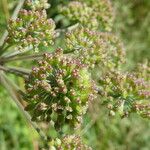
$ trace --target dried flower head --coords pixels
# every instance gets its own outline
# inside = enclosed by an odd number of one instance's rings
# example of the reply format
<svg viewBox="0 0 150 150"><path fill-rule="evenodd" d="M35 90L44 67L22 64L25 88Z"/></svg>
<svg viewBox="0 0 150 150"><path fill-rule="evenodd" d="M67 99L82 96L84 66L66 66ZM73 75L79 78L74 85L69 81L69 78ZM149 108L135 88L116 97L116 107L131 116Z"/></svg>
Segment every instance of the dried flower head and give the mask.
<svg viewBox="0 0 150 150"><path fill-rule="evenodd" d="M83 142L82 142L80 137L75 135L68 135L64 137L63 138L62 140L58 139L53 140L50 144L50 149L53 150L92 150L92 148L87 146L88 145L83 144Z"/></svg>
<svg viewBox="0 0 150 150"><path fill-rule="evenodd" d="M65 38L66 47L66 51L70 52L74 52L75 56L76 57L82 60L82 62L92 67L93 66L96 64L99 64L104 66L108 66L109 68L118 66L124 62L125 51L122 44L118 38L112 34L111 33L107 33L90 31L89 29L81 27L75 28L77 29L72 30L66 34L66 40Z"/></svg>
<svg viewBox="0 0 150 150"><path fill-rule="evenodd" d="M85 1L81 0L79 1L75 1L69 2L67 6L65 6L60 9L62 14L68 18L72 23L79 23L82 25L91 29L98 29L106 31L111 31L112 27L113 19L114 18L112 6L110 2L111 1L105 0L100 0L102 1L96 0L96 3L95 0L88 1L88 0Z"/></svg>
<svg viewBox="0 0 150 150"><path fill-rule="evenodd" d="M29 110L32 114L34 120L39 121L49 121L47 122L53 121L57 130L65 124L67 124L71 126L76 127L82 122L82 116L86 111L88 107L88 101L94 99L96 93L93 82L91 80L90 75L87 70L87 67L78 60L73 59L63 56L61 49L57 49L54 54L45 54L42 61L39 62L39 66L33 68L28 80L27 80L25 85L26 91L26 96L23 98L27 99L28 103L26 110Z"/></svg>
<svg viewBox="0 0 150 150"><path fill-rule="evenodd" d="M48 46L53 44L53 40L55 37L55 33L54 28L55 30L55 24L53 20L51 19L47 19L47 15L45 9L36 10L32 9L27 10L25 9L24 9L19 12L19 15L17 19L10 19L9 22L8 27L8 31L9 35L8 36L7 43L12 46L13 45L15 45L19 50L28 49L33 49L37 51L38 51L39 48L44 47L48 47Z"/></svg>
<svg viewBox="0 0 150 150"><path fill-rule="evenodd" d="M108 104L108 106L107 106L110 110L111 114L117 112L119 112L120 115L123 116L127 115L132 112L135 112L139 114L144 117L150 117L150 101L149 103L150 97L150 78L149 79L148 76L150 77L150 74L148 74L145 76L141 75L141 74L142 69L139 73L138 71L135 73L122 73L119 71L110 72L106 74L101 78L100 83L103 88L103 92L104 91L102 95L105 104ZM143 67L143 71L145 72L149 71L146 69L145 71Z"/></svg>

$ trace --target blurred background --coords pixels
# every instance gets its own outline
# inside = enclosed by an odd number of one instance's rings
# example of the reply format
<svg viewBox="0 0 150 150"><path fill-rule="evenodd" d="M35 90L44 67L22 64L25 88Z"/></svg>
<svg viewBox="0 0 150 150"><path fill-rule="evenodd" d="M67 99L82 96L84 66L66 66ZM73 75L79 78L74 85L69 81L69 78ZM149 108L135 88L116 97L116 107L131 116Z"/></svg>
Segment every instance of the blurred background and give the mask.
<svg viewBox="0 0 150 150"><path fill-rule="evenodd" d="M111 118L106 115L105 109L101 106L97 106L98 111L89 111L89 115L85 117L84 124L85 128L83 129L82 133L84 140L96 150L150 150L150 121L147 120L135 115L130 116L129 118L121 119L119 117ZM113 5L116 11L116 17L114 25L114 31L122 40L125 46L127 53L127 68L132 69L138 62L142 62L146 59L150 59L150 0L112 0ZM37 149L38 142L36 134L23 117L20 112L7 93L0 85L0 150L30 150ZM12 12L16 5L17 0L0 0L0 37L4 31L6 27L7 22ZM56 18L60 17L55 9L58 4L67 2L67 0L49 0L49 1L53 7L48 10L49 17ZM17 79L18 84L23 85L23 80ZM58 23L57 26L61 26Z"/></svg>

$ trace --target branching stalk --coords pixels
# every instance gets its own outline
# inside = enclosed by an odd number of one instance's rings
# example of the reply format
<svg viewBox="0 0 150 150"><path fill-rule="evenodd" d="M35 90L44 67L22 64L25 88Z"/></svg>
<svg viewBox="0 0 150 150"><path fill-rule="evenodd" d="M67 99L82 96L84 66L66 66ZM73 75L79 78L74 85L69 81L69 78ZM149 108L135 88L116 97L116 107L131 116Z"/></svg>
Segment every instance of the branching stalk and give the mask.
<svg viewBox="0 0 150 150"><path fill-rule="evenodd" d="M16 57L12 57L6 58L8 57L4 58L6 57L2 58L2 62L5 63L13 61L15 61L22 60L20 61L25 60L31 60L29 59L34 60L40 59L43 55L44 54L37 54L33 55L22 56Z"/></svg>
<svg viewBox="0 0 150 150"><path fill-rule="evenodd" d="M0 70L1 70L5 72L14 74L21 77L25 78L29 75L30 71L26 69L18 68L8 67L4 66L0 66Z"/></svg>
<svg viewBox="0 0 150 150"><path fill-rule="evenodd" d="M23 53L17 52L12 55L4 56L0 58L0 63L4 64L10 62L14 61L18 61L19 59L19 61L26 60L38 60L43 57L43 55L44 53L39 54L29 55L24 56ZM75 51L73 50L71 51L64 51L64 55L67 55Z"/></svg>

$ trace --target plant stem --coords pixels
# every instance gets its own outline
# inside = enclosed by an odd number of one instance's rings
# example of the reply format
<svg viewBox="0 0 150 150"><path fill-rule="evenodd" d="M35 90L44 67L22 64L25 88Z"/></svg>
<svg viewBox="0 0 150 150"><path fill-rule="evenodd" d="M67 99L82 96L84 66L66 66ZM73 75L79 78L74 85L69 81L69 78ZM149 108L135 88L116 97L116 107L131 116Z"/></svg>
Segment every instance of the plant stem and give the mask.
<svg viewBox="0 0 150 150"><path fill-rule="evenodd" d="M22 7L25 1L26 0L20 0L18 3L18 4L15 10L14 11L13 15L12 15L11 19L16 19L20 10ZM8 31L6 30L3 35L1 39L0 40L0 47L2 48L8 35ZM1 55L5 52L1 49L0 54Z"/></svg>
<svg viewBox="0 0 150 150"><path fill-rule="evenodd" d="M7 45L5 48L5 44L6 44L5 42L1 48L0 53L1 56L5 51L7 51L8 48L12 46L11 45Z"/></svg>
<svg viewBox="0 0 150 150"><path fill-rule="evenodd" d="M10 16L8 7L8 3L7 0L2 0L2 4L4 12L6 17L6 20L7 22Z"/></svg>
<svg viewBox="0 0 150 150"><path fill-rule="evenodd" d="M37 54L33 55L30 55L17 57L13 56L15 57L8 57L0 58L3 60L0 60L4 63L8 63L7 62L21 60L22 61L23 60L27 60L31 59L32 60L36 60L42 57L44 55L42 54Z"/></svg>
<svg viewBox="0 0 150 150"><path fill-rule="evenodd" d="M20 102L21 101L22 101L21 95L19 93L17 88L16 90L16 85L15 87L14 83L11 82L3 72L4 71L0 71L0 82L5 88L9 93L12 98L12 99L16 104L20 110L27 120L37 132L40 136L43 141L47 141L47 137L44 133L38 126L36 123L31 120L31 116L25 111L24 112L24 108Z"/></svg>
<svg viewBox="0 0 150 150"><path fill-rule="evenodd" d="M0 57L0 63L3 64L8 62L20 60L20 61L25 60L31 60L29 59L33 60L37 60L43 57L44 53L31 55L24 56L23 53L17 52L16 52L12 54L7 56ZM64 51L64 55L67 55L75 51L73 50L71 51L67 52L69 51Z"/></svg>
<svg viewBox="0 0 150 150"><path fill-rule="evenodd" d="M30 71L26 69L18 68L9 67L3 66L0 65L0 70L1 70L5 72L11 73L21 77L25 78L29 75Z"/></svg>
<svg viewBox="0 0 150 150"><path fill-rule="evenodd" d="M33 49L31 48L29 48L22 51L18 50L14 50L16 51L12 53L12 51L8 53L7 52L4 56L3 54L3 57L10 58L14 57L25 54L27 52Z"/></svg>

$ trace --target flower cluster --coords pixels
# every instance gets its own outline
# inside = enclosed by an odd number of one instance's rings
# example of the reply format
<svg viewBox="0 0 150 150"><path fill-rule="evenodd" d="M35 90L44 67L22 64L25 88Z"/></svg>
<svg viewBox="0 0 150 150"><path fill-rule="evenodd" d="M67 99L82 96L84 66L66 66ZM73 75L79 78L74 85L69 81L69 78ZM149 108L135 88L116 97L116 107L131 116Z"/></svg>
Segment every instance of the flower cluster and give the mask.
<svg viewBox="0 0 150 150"><path fill-rule="evenodd" d="M135 71L125 73L120 71L120 65L125 62L125 51L123 45L117 37L110 32L112 29L113 15L113 11L111 3L109 0L73 0L69 2L57 2L55 3L68 4L60 7L60 12L65 16L52 15L59 24L60 19L66 17L64 22L69 20L70 25L74 25L67 29L66 35L63 41L65 50L63 55L63 49L59 48L52 53L45 53L37 66L33 68L25 82L25 93L21 92L26 103L25 110L31 114L33 121L53 124L56 131L60 134L60 139L53 139L45 146L50 146L50 150L92 150L91 148L82 143L81 138L75 135L70 135L62 137L62 132L65 125L69 128L76 128L81 125L83 116L87 111L90 101L93 101L96 97L98 92L102 101L110 111L110 115L114 115L117 113L122 117L126 116L130 113L136 113L144 117L150 118L150 66L149 62L138 66ZM28 50L32 49L36 51L54 44L54 38L56 37L55 22L47 17L46 9L50 7L47 0L26 0L25 3L24 9L20 10L17 18L9 20L8 31L8 36L6 40L7 44L6 47L13 46L20 50ZM9 60L19 60L23 57L15 54L14 55L6 57L4 55L4 64L7 57ZM24 77L25 72L18 69L13 69L5 68L10 72L18 72ZM57 34L61 39L61 35L66 29L58 29ZM35 55L30 55L23 58L35 58ZM42 134L41 136L48 140L49 138ZM97 87L92 79L93 78L97 83ZM58 42L62 42L58 37ZM92 75L90 74L92 70ZM35 130L40 131L40 129Z"/></svg>
<svg viewBox="0 0 150 150"><path fill-rule="evenodd" d="M64 137L63 138L62 140L58 139L56 139L52 141L51 141L50 145L50 149L53 150L91 150L93 149L89 147L86 145L82 143L84 142L82 142L80 137L75 135L68 135Z"/></svg>
<svg viewBox="0 0 150 150"><path fill-rule="evenodd" d="M89 5L87 6L92 6L94 15L96 18L99 24L99 28L102 30L107 31L111 31L112 29L114 17L114 11L110 0L78 0L84 2L85 2Z"/></svg>
<svg viewBox="0 0 150 150"><path fill-rule="evenodd" d="M7 43L12 46L13 45L15 45L19 50L28 49L33 49L37 51L38 51L39 48L46 47L53 44L53 40L55 37L55 33L54 28L55 30L55 24L53 20L51 19L47 19L47 15L45 9L36 10L32 9L22 9L19 13L19 15L17 19L12 19L9 21L8 30L9 35L8 36ZM27 6L30 4L26 3L28 4Z"/></svg>
<svg viewBox="0 0 150 150"><path fill-rule="evenodd" d="M25 85L26 91L26 96L23 98L28 101L28 105L25 110L29 110L32 113L33 119L37 121L49 121L47 122L53 121L56 129L62 128L64 124L68 124L72 127L78 127L82 121L82 116L86 111L88 107L88 101L94 99L96 93L93 81L91 81L90 75L87 70L87 67L78 60L70 58L64 57L61 49L57 49L54 54L50 54L46 53L43 58L43 60L39 62L39 66L33 68L28 80L27 80Z"/></svg>
<svg viewBox="0 0 150 150"><path fill-rule="evenodd" d="M150 80L150 63L147 59L143 64L138 64L136 68L135 67L136 71L135 74L138 78L139 77L143 78L148 81Z"/></svg>
<svg viewBox="0 0 150 150"><path fill-rule="evenodd" d="M111 4L109 0L100 0L102 1L96 0L97 1L93 0L89 1L89 0L82 0L78 1L75 1L69 2L67 6L65 6L60 9L62 14L68 18L68 19L74 23L81 23L82 25L91 29L100 29L106 31L111 31L112 27L113 19L113 10ZM90 24L89 22L90 20Z"/></svg>
<svg viewBox="0 0 150 150"><path fill-rule="evenodd" d="M38 10L47 9L50 7L50 3L49 5L48 0L33 0L35 1L31 0L26 0L25 4L26 8L33 9L34 10Z"/></svg>
<svg viewBox="0 0 150 150"><path fill-rule="evenodd" d="M139 114L144 117L150 117L150 101L149 103L150 97L150 73L149 71L150 67L145 67L145 69L142 67L140 71L135 73L136 72L130 73L121 73L120 71L116 71L110 72L104 75L100 80L100 84L102 88L102 96L104 100L104 104L108 104L107 106L110 110L110 115L115 115L115 112L117 112L122 116L128 115L129 113L134 112L138 113Z"/></svg>
<svg viewBox="0 0 150 150"><path fill-rule="evenodd" d="M73 1L71 2L66 6L63 7L61 6L60 10L62 14L68 18L68 19L74 23L81 23L82 25L93 29L94 27L94 29L98 28L98 23L96 19L93 15L93 9L91 7L87 6L87 4L86 3L82 3L77 1ZM91 23L89 25L89 21L90 19Z"/></svg>
<svg viewBox="0 0 150 150"><path fill-rule="evenodd" d="M110 68L115 68L119 66L124 63L125 63L126 60L125 59L126 52L124 48L124 46L120 39L115 35L110 33L102 33L100 37L103 39L106 44L105 50L106 56L106 65L104 66L108 66ZM104 63L105 65L105 62Z"/></svg>
<svg viewBox="0 0 150 150"><path fill-rule="evenodd" d="M118 38L112 34L111 33L107 33L91 31L89 29L81 27L75 28L77 29L72 30L66 34L65 42L66 44L66 51L69 52L74 52L75 56L75 57L80 58L81 61L82 59L82 62L92 67L96 64L105 65L103 66L108 66L109 68L118 66L118 65L123 63L124 62L124 58L125 52L122 44Z"/></svg>

